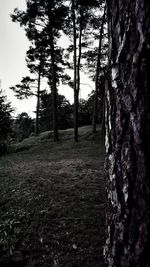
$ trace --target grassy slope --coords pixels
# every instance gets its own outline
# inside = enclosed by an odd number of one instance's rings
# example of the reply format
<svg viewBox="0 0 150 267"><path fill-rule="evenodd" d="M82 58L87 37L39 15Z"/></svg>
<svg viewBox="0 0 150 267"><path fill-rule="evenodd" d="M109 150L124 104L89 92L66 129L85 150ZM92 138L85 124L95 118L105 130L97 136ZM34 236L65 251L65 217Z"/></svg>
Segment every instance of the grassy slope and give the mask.
<svg viewBox="0 0 150 267"><path fill-rule="evenodd" d="M38 137L33 137L11 148L12 151L21 151L16 153L12 153L0 159L0 177L1 181L0 194L0 266L16 266L21 267L26 266L30 267L34 266L38 266L89 267L102 266L102 249L104 238L104 201L105 197L103 167L104 159L104 148L100 133L94 139L88 126L80 128L80 141L76 144L72 141L73 134L73 130L61 131L61 141L54 143L51 139L51 134L46 133Z"/></svg>

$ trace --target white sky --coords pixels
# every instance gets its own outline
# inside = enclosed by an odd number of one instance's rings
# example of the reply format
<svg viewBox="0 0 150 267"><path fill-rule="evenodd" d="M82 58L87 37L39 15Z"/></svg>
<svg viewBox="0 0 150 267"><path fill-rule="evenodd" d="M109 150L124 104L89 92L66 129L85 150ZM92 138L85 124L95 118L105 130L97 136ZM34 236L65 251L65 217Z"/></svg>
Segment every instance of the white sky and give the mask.
<svg viewBox="0 0 150 267"><path fill-rule="evenodd" d="M12 106L16 108L15 115L22 112L26 112L30 114L28 115L34 116L33 110L35 110L36 102L36 98L30 98L27 100L18 100L13 94L13 92L8 88L20 82L23 76L25 76L29 74L26 64L25 59L25 55L29 45L29 41L25 35L24 29L20 27L19 23L15 23L11 21L10 14L13 13L14 8L18 7L20 9L25 9L25 0L0 0L0 34L1 38L0 45L0 74L1 86L4 91L4 94L7 95L7 99L12 102ZM73 102L73 90L70 88L62 85L59 89L59 93L64 94L67 99ZM80 97L87 98L87 95L93 90L89 86L81 85ZM94 85L85 75L81 74L81 83L88 83L94 90ZM64 44L67 40L62 41Z"/></svg>

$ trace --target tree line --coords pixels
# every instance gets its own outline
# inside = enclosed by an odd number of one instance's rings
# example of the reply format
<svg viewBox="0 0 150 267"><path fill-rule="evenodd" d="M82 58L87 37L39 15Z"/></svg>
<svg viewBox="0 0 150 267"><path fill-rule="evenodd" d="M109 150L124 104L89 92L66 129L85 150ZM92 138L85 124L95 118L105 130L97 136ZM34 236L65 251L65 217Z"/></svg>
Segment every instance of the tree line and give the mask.
<svg viewBox="0 0 150 267"><path fill-rule="evenodd" d="M37 125L36 118L31 118L27 112L23 112L19 114L15 117L13 115L14 110L11 105L11 103L8 103L5 96L1 96L0 109L1 117L0 128L1 126L0 143L5 145L5 149L7 143L17 142L22 140L31 136L35 136L37 132ZM40 97L38 113L38 133L46 131L53 131L53 115L52 104L53 98L52 93L48 93L47 91L43 91ZM58 122L58 128L61 130L71 128L73 128L74 124L73 112L74 110L74 104L70 104L70 103L63 95L57 94L57 100ZM78 125L79 127L87 125L92 125L93 109L93 104L95 93L93 90L88 96L88 100L79 99L78 110ZM98 92L98 110L97 123L101 124L103 119L103 113L102 104L103 100L99 91Z"/></svg>
<svg viewBox="0 0 150 267"><path fill-rule="evenodd" d="M78 141L79 114L79 95L81 83L80 78L81 71L88 73L92 80L95 81L95 95L93 99L93 131L95 134L98 112L98 89L102 83L103 76L107 60L106 54L107 46L107 36L105 12L106 9L104 1L96 0L91 3L83 0L69 1L62 0L58 1L50 1L46 0L42 1L32 1L26 1L26 11L15 9L13 14L11 15L12 21L17 22L25 29L26 35L31 43L30 47L26 54L26 60L31 76L23 77L20 83L10 88L15 92L17 97L21 99L29 97L33 95L37 96L36 115L36 134L38 135L39 131L40 109L40 103L43 92L41 88L41 83L45 78L48 83L52 97L51 109L53 116L52 120L53 122L54 142L58 140L59 117L58 110L58 87L60 83L68 85L73 89L74 93L73 117L74 119L74 137L75 141ZM69 44L67 48L64 48L59 45L59 41L63 36L67 36ZM68 70L72 70L74 77L70 77L68 74ZM104 91L101 87L101 96L104 97ZM95 48L93 51L93 44Z"/></svg>

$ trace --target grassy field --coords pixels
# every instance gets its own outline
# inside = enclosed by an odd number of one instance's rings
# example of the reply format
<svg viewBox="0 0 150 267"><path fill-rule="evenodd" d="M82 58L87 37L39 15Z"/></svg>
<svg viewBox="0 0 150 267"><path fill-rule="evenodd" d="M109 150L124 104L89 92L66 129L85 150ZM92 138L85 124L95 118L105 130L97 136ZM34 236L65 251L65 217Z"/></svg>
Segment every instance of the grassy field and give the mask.
<svg viewBox="0 0 150 267"><path fill-rule="evenodd" d="M104 147L100 131L94 137L91 133L91 127L82 127L79 132L80 136L80 140L77 144L73 142L73 130L60 131L60 141L57 143L52 142L52 133L44 133L37 137L32 137L19 144L11 146L9 154L0 158L0 178L1 182L0 191L0 267L31 267L35 266L50 267L103 267L103 263L102 252L104 240L105 226L105 190L103 164L104 164Z"/></svg>

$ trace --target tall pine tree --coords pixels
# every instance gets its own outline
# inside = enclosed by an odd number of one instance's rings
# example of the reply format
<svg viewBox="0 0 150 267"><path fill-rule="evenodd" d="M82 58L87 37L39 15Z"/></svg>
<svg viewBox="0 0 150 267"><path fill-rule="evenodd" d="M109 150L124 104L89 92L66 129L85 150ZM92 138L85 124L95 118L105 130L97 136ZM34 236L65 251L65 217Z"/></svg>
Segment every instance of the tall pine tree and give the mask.
<svg viewBox="0 0 150 267"><path fill-rule="evenodd" d="M64 22L67 15L67 11L68 9L66 5L64 5L62 0L57 0L59 1L53 0L52 1L46 0L27 0L27 6L26 11L21 11L17 9L14 10L14 14L12 16L12 21L19 21L20 25L25 27L26 33L29 40L34 41L36 40L37 30L40 35L40 33L44 34L46 41L42 44L46 49L49 48L50 62L50 67L51 73L49 73L49 83L53 96L53 123L54 137L54 141L58 141L57 107L57 68L56 64L57 60L56 59L57 41L60 36L60 33L63 28Z"/></svg>

